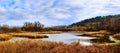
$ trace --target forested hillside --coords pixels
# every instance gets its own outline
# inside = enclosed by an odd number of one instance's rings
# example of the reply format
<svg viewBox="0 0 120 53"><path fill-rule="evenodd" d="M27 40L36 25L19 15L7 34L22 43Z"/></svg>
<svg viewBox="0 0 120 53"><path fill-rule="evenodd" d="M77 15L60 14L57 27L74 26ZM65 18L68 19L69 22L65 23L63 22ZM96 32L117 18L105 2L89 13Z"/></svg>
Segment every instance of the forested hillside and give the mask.
<svg viewBox="0 0 120 53"><path fill-rule="evenodd" d="M79 26L85 27L85 30L89 30L92 31L90 30L94 31L103 30L107 30L115 33L120 32L120 14L118 15L113 15L103 16L99 16L92 18L88 19L75 23L72 24L68 27L81 27Z"/></svg>

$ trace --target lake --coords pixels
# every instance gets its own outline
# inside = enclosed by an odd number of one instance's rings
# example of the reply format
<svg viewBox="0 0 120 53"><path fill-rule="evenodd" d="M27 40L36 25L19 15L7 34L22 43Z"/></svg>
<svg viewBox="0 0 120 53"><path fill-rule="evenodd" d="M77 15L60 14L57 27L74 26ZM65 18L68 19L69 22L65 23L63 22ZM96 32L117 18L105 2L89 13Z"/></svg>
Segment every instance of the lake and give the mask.
<svg viewBox="0 0 120 53"><path fill-rule="evenodd" d="M59 42L69 43L74 42L79 42L84 45L91 45L92 44L90 40L92 39L96 39L96 37L91 37L79 36L75 36L83 33L63 33L59 34L45 34L48 35L49 38L44 38L41 40L46 40L50 41Z"/></svg>
<svg viewBox="0 0 120 53"><path fill-rule="evenodd" d="M81 36L75 36L77 35L84 34L82 33L68 32L63 32L65 33L53 34L43 34L48 36L48 38L44 38L40 39L42 38L36 39L34 40L44 40L58 42L62 42L67 43L78 42L83 45L92 45L93 41L91 40L97 40L98 38L97 37L93 37ZM11 39L8 41L12 41L25 40L29 40L29 38L17 37Z"/></svg>

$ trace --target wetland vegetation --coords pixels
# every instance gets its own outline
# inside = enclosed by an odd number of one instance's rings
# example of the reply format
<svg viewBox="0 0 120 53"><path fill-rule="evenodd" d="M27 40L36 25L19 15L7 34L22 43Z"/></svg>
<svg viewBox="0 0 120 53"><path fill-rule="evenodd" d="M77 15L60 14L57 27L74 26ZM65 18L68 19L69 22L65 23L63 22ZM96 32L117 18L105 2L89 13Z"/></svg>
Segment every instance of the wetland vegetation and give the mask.
<svg viewBox="0 0 120 53"><path fill-rule="evenodd" d="M84 20L80 22L74 23L70 25L66 26L62 26L44 27L44 25L37 21L32 23L33 22L25 22L23 26L19 27L13 27L6 25L4 25L0 26L0 53L120 53L120 21L120 15L111 15L107 16L98 16L94 18ZM17 38L19 38L27 38L21 40Z"/></svg>

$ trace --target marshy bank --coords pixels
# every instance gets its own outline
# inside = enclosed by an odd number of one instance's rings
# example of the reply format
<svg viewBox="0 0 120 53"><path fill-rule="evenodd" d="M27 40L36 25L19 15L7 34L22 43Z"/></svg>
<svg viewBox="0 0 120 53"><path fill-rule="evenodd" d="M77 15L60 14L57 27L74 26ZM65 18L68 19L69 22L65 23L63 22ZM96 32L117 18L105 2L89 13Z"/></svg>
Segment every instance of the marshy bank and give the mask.
<svg viewBox="0 0 120 53"><path fill-rule="evenodd" d="M78 36L82 36L93 37L97 37L97 39L91 39L90 41L94 44L104 44L102 45L106 44L109 45L120 44L120 38L119 40L120 36L118 32L118 34L113 34L109 32L103 31L96 31L94 32L85 32L82 34L76 35Z"/></svg>
<svg viewBox="0 0 120 53"><path fill-rule="evenodd" d="M49 38L47 37L49 36L40 34L37 32L24 32L20 33L12 33L0 34L0 41L5 41L15 38L27 38L31 39L44 38ZM45 31L45 33L46 33L46 32Z"/></svg>
<svg viewBox="0 0 120 53"><path fill-rule="evenodd" d="M120 40L120 33L116 33L118 34L113 35L113 37L119 40Z"/></svg>
<svg viewBox="0 0 120 53"><path fill-rule="evenodd" d="M11 33L10 35L14 37L22 37L34 39L39 38L48 38L48 36L35 33Z"/></svg>
<svg viewBox="0 0 120 53"><path fill-rule="evenodd" d="M0 34L0 41L4 41L8 40L12 38L13 37L7 34Z"/></svg>
<svg viewBox="0 0 120 53"><path fill-rule="evenodd" d="M109 32L105 32L98 31L94 32L83 32L83 34L79 35L76 36L84 36L97 37L103 37L111 35L111 33Z"/></svg>

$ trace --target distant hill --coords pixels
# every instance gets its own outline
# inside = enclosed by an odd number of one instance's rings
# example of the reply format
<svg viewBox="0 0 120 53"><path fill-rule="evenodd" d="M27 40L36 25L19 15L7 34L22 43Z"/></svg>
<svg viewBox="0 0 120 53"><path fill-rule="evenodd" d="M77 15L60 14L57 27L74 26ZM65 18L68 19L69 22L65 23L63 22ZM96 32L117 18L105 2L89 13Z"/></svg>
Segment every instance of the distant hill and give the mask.
<svg viewBox="0 0 120 53"><path fill-rule="evenodd" d="M120 32L120 14L118 15L113 15L103 16L99 16L88 19L86 19L82 21L75 23L74 23L68 26L71 27L78 27L83 26L81 27L86 27L86 30L105 30L117 32Z"/></svg>

